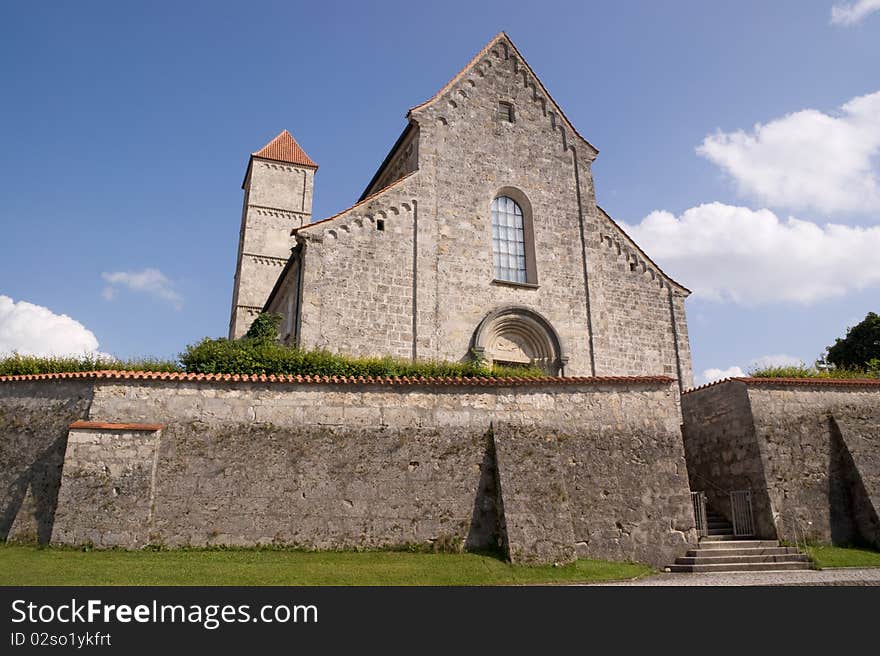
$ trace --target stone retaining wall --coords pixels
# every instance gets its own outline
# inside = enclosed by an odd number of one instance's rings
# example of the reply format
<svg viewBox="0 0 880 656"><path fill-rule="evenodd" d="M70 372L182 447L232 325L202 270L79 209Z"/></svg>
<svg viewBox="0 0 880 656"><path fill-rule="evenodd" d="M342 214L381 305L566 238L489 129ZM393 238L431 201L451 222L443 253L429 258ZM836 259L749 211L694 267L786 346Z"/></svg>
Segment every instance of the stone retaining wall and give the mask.
<svg viewBox="0 0 880 656"><path fill-rule="evenodd" d="M54 542L137 548L147 545L279 544L328 549L420 544L448 548L485 548L502 544L517 562L564 562L576 556L668 563L696 540L679 425L677 386L669 379L627 379L518 384L336 384L212 381L170 376L166 380L0 381L0 471L10 480L36 462L37 443L54 446L58 458L67 451L51 535ZM0 508L6 517L25 510L8 484L0 490ZM77 424L67 437L67 424L75 418L103 424ZM140 427L112 427L114 423L153 425Z"/></svg>
<svg viewBox="0 0 880 656"><path fill-rule="evenodd" d="M838 544L867 543L880 547L880 533L877 515L880 491L880 381L822 381L758 379L735 379L682 395L685 446L692 488L710 490L706 480L725 488L751 487L756 505L756 515L762 536L793 540L797 531L816 541Z"/></svg>

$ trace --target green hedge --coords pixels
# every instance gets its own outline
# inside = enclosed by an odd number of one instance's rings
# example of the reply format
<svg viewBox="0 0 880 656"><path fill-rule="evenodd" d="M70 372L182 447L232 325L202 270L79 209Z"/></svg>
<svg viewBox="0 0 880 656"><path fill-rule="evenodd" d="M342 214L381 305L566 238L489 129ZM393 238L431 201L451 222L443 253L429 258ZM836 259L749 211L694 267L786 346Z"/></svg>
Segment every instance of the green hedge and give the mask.
<svg viewBox="0 0 880 656"><path fill-rule="evenodd" d="M356 358L333 354L324 350L305 351L285 346L264 338L247 338L236 340L206 338L196 344L188 346L178 362L152 359L115 360L110 358L86 355L75 357L37 357L14 354L0 360L0 376L104 370L120 370L176 372L332 376L469 377L538 377L547 375L539 368L489 367L479 362L412 361L392 358Z"/></svg>
<svg viewBox="0 0 880 656"><path fill-rule="evenodd" d="M750 376L758 378L813 378L836 379L869 379L880 378L880 361L874 361L865 369L855 369L835 368L822 370L804 365L781 367L769 367L748 372Z"/></svg>
<svg viewBox="0 0 880 656"><path fill-rule="evenodd" d="M273 341L262 339L244 339L234 340L206 338L197 344L189 346L180 359L187 372L200 373L222 373L333 376L372 376L445 377L508 376L531 377L546 376L544 372L537 368L488 367L479 362L410 361L401 359L366 357L357 358L333 354L325 350L306 351L285 346Z"/></svg>
<svg viewBox="0 0 880 656"><path fill-rule="evenodd" d="M88 355L63 357L48 357L30 356L15 353L0 359L0 376L104 370L156 371L166 372L183 371L183 367L177 362L149 358L125 360L117 360L109 357Z"/></svg>

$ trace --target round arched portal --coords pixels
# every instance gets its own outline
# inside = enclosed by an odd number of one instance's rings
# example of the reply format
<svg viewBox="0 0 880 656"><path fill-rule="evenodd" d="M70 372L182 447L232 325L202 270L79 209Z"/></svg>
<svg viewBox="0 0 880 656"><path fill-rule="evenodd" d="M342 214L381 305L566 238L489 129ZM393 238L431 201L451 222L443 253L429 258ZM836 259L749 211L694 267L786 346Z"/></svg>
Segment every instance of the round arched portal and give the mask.
<svg viewBox="0 0 880 656"><path fill-rule="evenodd" d="M474 333L473 347L476 354L490 363L512 366L524 366L533 365L542 368L550 375L564 375L564 366L567 359L563 353L559 338L553 327L543 316L527 308L514 306L499 309L489 313L481 322Z"/></svg>

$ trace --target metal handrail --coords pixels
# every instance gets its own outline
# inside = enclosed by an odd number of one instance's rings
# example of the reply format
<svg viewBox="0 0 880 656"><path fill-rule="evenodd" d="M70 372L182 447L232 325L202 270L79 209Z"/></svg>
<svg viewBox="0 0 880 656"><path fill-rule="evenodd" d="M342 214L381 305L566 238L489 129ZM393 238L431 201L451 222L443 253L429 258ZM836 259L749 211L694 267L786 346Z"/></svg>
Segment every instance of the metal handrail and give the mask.
<svg viewBox="0 0 880 656"><path fill-rule="evenodd" d="M793 515L790 516L792 522L792 526L795 539L795 547L800 554L809 555L807 547L807 541L806 534L798 519ZM800 533L801 540L803 541L803 549L801 548L798 533Z"/></svg>
<svg viewBox="0 0 880 656"><path fill-rule="evenodd" d="M701 491L691 491L691 497L692 505L694 513L697 531L700 537L705 537L709 536L708 529L706 502L705 492Z"/></svg>
<svg viewBox="0 0 880 656"><path fill-rule="evenodd" d="M730 491L723 488L716 484L712 481L696 472L694 472L694 475L718 490L726 494L730 494Z"/></svg>

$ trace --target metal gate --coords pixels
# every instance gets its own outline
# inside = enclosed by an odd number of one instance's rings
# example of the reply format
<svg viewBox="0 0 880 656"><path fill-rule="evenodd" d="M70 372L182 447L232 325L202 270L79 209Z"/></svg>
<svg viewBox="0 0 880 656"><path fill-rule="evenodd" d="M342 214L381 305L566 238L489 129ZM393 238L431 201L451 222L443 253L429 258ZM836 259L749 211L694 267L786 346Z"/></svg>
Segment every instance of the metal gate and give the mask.
<svg viewBox="0 0 880 656"><path fill-rule="evenodd" d="M755 535L752 508L751 494L750 490L736 490L729 493L730 502L731 518L733 526L733 535L739 537L751 536Z"/></svg>
<svg viewBox="0 0 880 656"><path fill-rule="evenodd" d="M709 536L708 529L706 496L704 492L698 491L696 492L691 492L691 496L696 524L697 529L700 537L704 537Z"/></svg>

